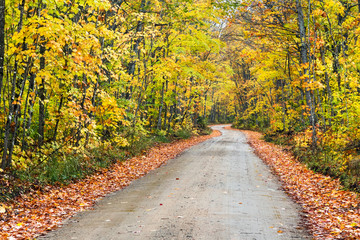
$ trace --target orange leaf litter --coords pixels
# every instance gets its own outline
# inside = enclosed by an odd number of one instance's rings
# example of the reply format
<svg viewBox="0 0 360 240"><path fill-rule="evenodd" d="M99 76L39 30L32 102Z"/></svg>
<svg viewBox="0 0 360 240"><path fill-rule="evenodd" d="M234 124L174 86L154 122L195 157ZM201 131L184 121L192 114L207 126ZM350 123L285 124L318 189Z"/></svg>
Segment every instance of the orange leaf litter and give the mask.
<svg viewBox="0 0 360 240"><path fill-rule="evenodd" d="M297 161L291 154L286 152L279 146L261 140L261 134L256 132L248 131L242 131L247 137L250 144L254 149L256 154L267 164L276 175L278 175L285 191L298 203L302 206L305 217L306 224L315 239L360 239L360 200L357 194L353 192L342 190L342 187L338 179L333 179L324 175L315 173L307 168L305 165Z"/></svg>
<svg viewBox="0 0 360 240"><path fill-rule="evenodd" d="M210 138L221 135L220 131L215 131L210 135L193 137L189 139L176 141L171 143L167 143L151 148L145 155L132 158L126 161L117 163L110 168L75 183L62 187L48 186L44 192L40 192L24 195L16 199L15 203L5 206L6 212L0 213L0 239L31 239L61 224L62 221L78 212L90 207L100 198L111 192L119 190L129 185L132 181L141 177L150 171L159 167L170 159L175 157L186 149Z"/></svg>

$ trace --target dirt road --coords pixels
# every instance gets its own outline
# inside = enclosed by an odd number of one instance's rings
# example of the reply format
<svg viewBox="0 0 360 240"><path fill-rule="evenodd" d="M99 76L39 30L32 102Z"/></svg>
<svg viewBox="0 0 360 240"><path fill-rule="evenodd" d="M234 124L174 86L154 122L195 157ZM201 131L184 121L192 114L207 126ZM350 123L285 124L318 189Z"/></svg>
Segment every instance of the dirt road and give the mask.
<svg viewBox="0 0 360 240"><path fill-rule="evenodd" d="M299 207L290 200L282 190L276 178L254 153L246 142L245 136L239 131L226 130L219 126L215 126L224 134L191 148L175 159L171 160L164 166L152 172L146 176L134 182L127 188L112 194L100 201L94 210L81 213L67 221L62 227L39 239L76 239L97 240L122 239L126 240L137 239L197 239L217 239L221 240L264 239L270 240L279 239L311 239L300 224Z"/></svg>

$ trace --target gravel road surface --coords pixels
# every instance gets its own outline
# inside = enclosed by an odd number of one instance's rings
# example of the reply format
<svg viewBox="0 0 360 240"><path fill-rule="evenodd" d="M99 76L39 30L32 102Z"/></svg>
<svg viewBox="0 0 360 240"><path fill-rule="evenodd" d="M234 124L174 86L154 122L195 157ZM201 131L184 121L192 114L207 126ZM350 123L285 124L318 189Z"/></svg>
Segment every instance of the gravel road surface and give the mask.
<svg viewBox="0 0 360 240"><path fill-rule="evenodd" d="M97 203L95 209L80 213L65 222L62 227L47 234L39 239L55 239L68 240L73 239L96 240L111 240L162 239L166 240L175 239L233 240L260 239L272 240L279 239L311 239L301 224L301 220L299 208L282 190L278 180L255 154L247 143L244 134L238 131L223 129L223 125L212 127L221 131L222 136L208 140L186 151L178 157L171 160L165 165L142 178L133 182L129 187L109 195Z"/></svg>

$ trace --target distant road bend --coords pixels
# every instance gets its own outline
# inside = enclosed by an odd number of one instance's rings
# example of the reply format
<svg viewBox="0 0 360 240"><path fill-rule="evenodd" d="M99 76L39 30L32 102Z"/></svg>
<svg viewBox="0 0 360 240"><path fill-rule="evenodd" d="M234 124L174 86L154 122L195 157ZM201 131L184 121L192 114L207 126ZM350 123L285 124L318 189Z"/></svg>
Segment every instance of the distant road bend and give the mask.
<svg viewBox="0 0 360 240"><path fill-rule="evenodd" d="M293 239L311 239L301 224L301 219L298 206L290 200L282 190L277 178L273 176L268 168L252 151L246 140L245 136L239 131L227 130L220 126L216 126L212 128L222 131L222 136L214 138L193 147L176 158L171 160L165 165L142 178L133 182L130 186L122 190L111 194L99 201L95 209L80 213L65 222L63 227L49 233L39 239L69 239L102 240L162 239L166 240L175 239L200 239L239 240L254 239L258 240Z"/></svg>

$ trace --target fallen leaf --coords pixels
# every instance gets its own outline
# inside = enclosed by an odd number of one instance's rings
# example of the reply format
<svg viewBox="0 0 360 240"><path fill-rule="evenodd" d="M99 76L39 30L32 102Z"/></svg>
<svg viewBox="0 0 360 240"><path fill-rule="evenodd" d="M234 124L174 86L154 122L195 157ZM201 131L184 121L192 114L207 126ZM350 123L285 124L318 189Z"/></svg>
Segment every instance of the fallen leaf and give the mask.
<svg viewBox="0 0 360 240"><path fill-rule="evenodd" d="M6 208L4 206L0 206L0 213L5 213L6 212Z"/></svg>
<svg viewBox="0 0 360 240"><path fill-rule="evenodd" d="M98 198L104 197L107 194L121 189L127 186L134 180L159 167L170 159L174 158L181 152L190 147L213 137L222 135L219 131L214 131L211 135L201 136L196 136L191 138L158 145L148 150L143 157L134 157L126 161L116 163L109 168L100 171L93 175L86 178L65 186L45 186L40 190L23 194L12 203L6 206L6 211L7 217L6 222L0 219L0 239L33 239L40 234L54 228L64 220L68 218L84 208L84 206L92 206ZM22 228L23 222L26 223L26 229ZM128 202L120 202L124 205Z"/></svg>
<svg viewBox="0 0 360 240"><path fill-rule="evenodd" d="M277 175L282 183L283 189L302 206L302 211L306 217L305 222L315 239L360 239L360 213L359 209L360 203L360 199L356 193L349 191L345 191L339 180L321 174L315 173L300 162L286 150L279 146L263 141L260 133L249 131L241 131L246 134L248 141L253 148L255 153L269 166L273 173Z"/></svg>

